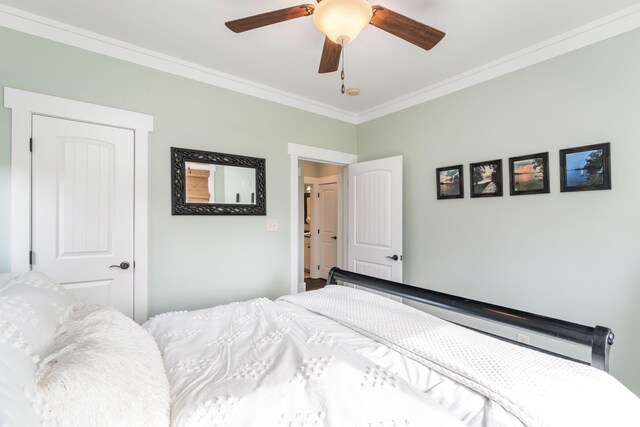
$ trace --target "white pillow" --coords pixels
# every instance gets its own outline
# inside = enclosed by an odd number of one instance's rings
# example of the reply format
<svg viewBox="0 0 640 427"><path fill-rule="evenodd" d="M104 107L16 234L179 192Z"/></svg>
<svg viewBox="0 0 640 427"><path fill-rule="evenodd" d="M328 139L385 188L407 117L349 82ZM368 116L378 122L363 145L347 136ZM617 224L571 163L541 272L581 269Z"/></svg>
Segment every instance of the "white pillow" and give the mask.
<svg viewBox="0 0 640 427"><path fill-rule="evenodd" d="M19 276L0 289L0 322L6 322L14 326L26 340L24 350L30 356L37 360L50 351L55 333L65 318L72 304L76 303L75 298L52 279L40 272L32 271Z"/></svg>
<svg viewBox="0 0 640 427"><path fill-rule="evenodd" d="M0 273L0 288L4 287L7 284L12 280L16 278L19 275L16 273Z"/></svg>
<svg viewBox="0 0 640 427"><path fill-rule="evenodd" d="M39 394L55 415L59 424L63 426L168 426L170 421L170 402L168 381L158 347L150 334L134 322L113 308L91 305L82 306L76 305L69 318L58 331L54 344L53 352L42 361L36 375Z"/></svg>
<svg viewBox="0 0 640 427"><path fill-rule="evenodd" d="M22 351L0 338L0 426L28 427L33 426L56 425L44 423L45 419L51 420L51 415L36 397L35 372L35 366L31 358L25 356Z"/></svg>
<svg viewBox="0 0 640 427"><path fill-rule="evenodd" d="M52 345L55 334L66 312L74 300L69 296L53 281L40 273L32 272L16 278L6 285L0 288L0 426L26 426L55 425L51 413L43 402L37 397L35 377L36 365L41 355L46 354Z"/></svg>

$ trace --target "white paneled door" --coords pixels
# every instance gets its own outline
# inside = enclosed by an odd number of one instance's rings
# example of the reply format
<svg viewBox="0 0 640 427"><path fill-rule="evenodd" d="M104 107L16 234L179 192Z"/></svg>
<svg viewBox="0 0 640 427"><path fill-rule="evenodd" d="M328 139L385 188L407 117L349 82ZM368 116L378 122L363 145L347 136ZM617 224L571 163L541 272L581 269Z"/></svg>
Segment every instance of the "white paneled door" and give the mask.
<svg viewBox="0 0 640 427"><path fill-rule="evenodd" d="M82 301L112 306L133 318L134 190L134 132L131 130L35 115L33 119L32 187L32 269L40 270L53 277Z"/></svg>
<svg viewBox="0 0 640 427"><path fill-rule="evenodd" d="M403 221L402 176L402 156L398 156L354 164L348 166L348 197L349 209L348 228L349 232L348 245L348 270L402 283L402 244Z"/></svg>
<svg viewBox="0 0 640 427"><path fill-rule="evenodd" d="M331 268L337 266L337 232L338 226L337 183L318 184L319 214L319 218L320 222L319 226L320 246L320 277L326 279Z"/></svg>

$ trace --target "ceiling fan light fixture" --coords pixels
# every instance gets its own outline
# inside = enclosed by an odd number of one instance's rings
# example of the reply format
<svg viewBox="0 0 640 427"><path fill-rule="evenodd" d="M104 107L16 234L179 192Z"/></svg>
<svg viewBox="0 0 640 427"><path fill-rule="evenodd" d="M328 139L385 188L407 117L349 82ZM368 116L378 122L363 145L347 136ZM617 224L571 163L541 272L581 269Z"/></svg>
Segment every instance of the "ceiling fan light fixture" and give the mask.
<svg viewBox="0 0 640 427"><path fill-rule="evenodd" d="M338 44L345 44L354 40L358 35L369 23L373 15L371 7L367 0L322 0L315 8L313 15L313 19L315 26L332 41Z"/></svg>

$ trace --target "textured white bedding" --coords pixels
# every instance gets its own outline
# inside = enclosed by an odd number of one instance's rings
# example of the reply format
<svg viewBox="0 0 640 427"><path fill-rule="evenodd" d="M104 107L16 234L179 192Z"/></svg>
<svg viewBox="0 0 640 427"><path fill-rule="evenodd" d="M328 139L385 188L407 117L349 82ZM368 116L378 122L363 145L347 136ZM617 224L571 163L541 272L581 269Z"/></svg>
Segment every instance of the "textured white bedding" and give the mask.
<svg viewBox="0 0 640 427"><path fill-rule="evenodd" d="M37 375L38 397L45 401L53 416L48 425L53 427L55 418L59 427L164 427L169 425L169 386L158 349L152 337L138 325L114 308L92 305L77 304L71 311L69 318L57 331L52 352L45 357L39 365Z"/></svg>
<svg viewBox="0 0 640 427"><path fill-rule="evenodd" d="M527 426L640 426L640 400L610 375L594 368L507 343L450 323L410 307L371 293L340 286L329 286L324 289L280 298L335 320L376 340L385 343L402 354L488 397L516 416Z"/></svg>
<svg viewBox="0 0 640 427"><path fill-rule="evenodd" d="M81 305L64 289L52 279L40 272L32 271L13 278L5 285L6 276L0 275L0 427L48 427L145 426L162 427L169 425L169 387L159 351L153 338L137 324L113 308Z"/></svg>
<svg viewBox="0 0 640 427"><path fill-rule="evenodd" d="M144 325L155 338L161 351L171 387L172 411L172 425L181 426L394 426L522 426L519 420L479 393L459 384L388 347L334 321L287 302L259 299L191 312L174 312L154 317Z"/></svg>
<svg viewBox="0 0 640 427"><path fill-rule="evenodd" d="M39 361L50 351L58 327L62 324L75 300L57 284L40 272L33 271L18 276L11 274L0 277L0 426L7 427L17 426L22 427L46 425L51 422L47 405L37 394L35 374Z"/></svg>

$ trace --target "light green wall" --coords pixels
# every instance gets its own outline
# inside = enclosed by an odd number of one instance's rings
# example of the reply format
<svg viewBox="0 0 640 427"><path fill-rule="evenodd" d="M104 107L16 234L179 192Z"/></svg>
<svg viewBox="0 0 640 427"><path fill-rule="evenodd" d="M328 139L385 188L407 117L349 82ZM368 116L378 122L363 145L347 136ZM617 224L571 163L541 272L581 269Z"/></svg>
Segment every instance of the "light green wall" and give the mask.
<svg viewBox="0 0 640 427"><path fill-rule="evenodd" d="M404 276L406 282L468 297L592 325L599 324L611 327L616 332L616 342L612 350L612 373L640 395L640 324L638 310L640 299L640 192L636 177L640 151L640 30L632 32L424 104L358 126L358 153L360 161L401 154L404 158ZM551 194L508 197L508 172L505 176L505 198L469 199L468 163L502 158L507 171L509 157L540 152L550 152ZM559 193L559 149L607 141L612 143L613 191ZM435 168L461 163L465 165L465 199L436 201Z"/></svg>
<svg viewBox="0 0 640 427"><path fill-rule="evenodd" d="M289 171L288 142L310 145L353 153L356 146L356 127L342 122L178 77L5 29L0 30L0 85L151 114L155 119L155 129L149 138L149 230L150 314L168 310L195 308L260 296L275 297L290 293L289 264ZM266 232L266 217L171 216L170 146L217 151L266 158L267 184L267 217L279 219L279 232ZM0 107L0 272L10 269L9 241L10 163L10 111Z"/></svg>

